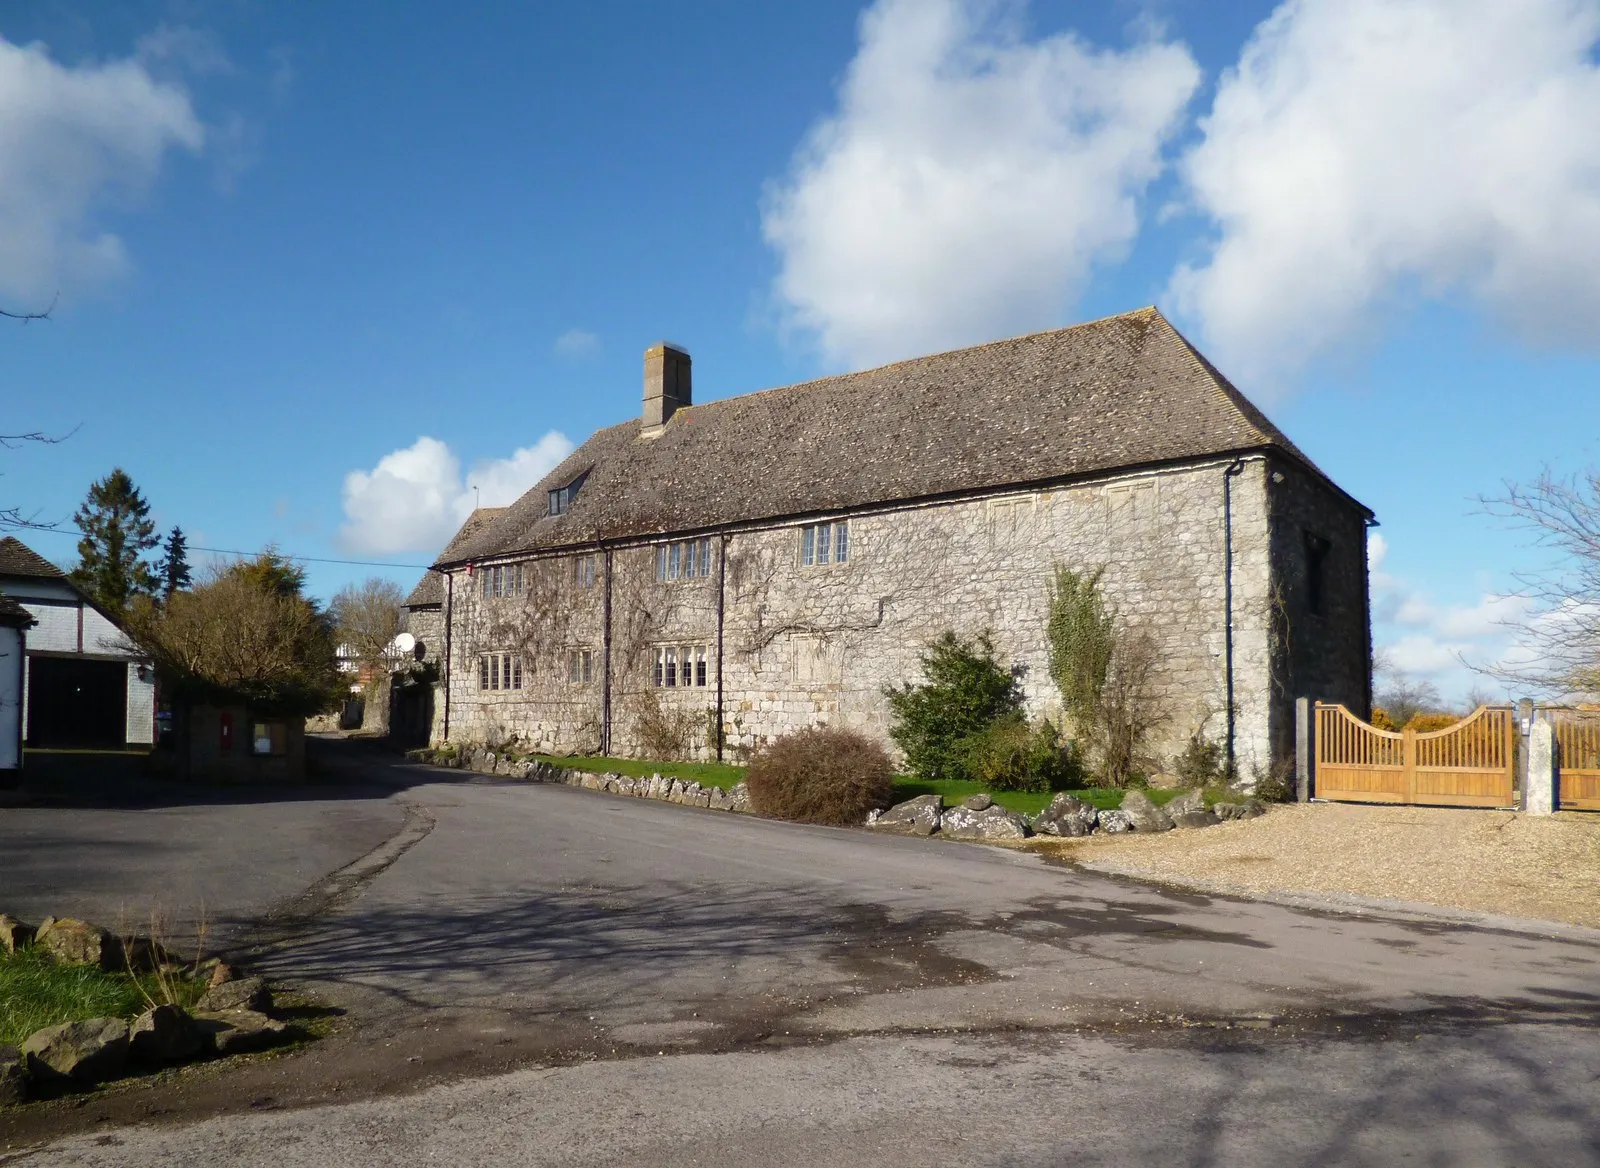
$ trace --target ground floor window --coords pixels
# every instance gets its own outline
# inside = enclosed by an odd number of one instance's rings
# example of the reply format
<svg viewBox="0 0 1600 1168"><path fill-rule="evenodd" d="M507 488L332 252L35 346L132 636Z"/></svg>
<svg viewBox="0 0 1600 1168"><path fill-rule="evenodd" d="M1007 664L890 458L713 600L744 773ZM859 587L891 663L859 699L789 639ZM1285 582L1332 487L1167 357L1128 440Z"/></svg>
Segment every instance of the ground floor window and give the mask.
<svg viewBox="0 0 1600 1168"><path fill-rule="evenodd" d="M493 653L478 656L479 686L481 691L520 690L524 687L521 654L508 653Z"/></svg>
<svg viewBox="0 0 1600 1168"><path fill-rule="evenodd" d="M679 645L658 647L655 651L653 682L656 687L682 687L703 688L709 685L710 652L706 644L694 645Z"/></svg>
<svg viewBox="0 0 1600 1168"><path fill-rule="evenodd" d="M287 724L280 721L259 721L252 724L251 752L256 755L271 756L284 755L287 751Z"/></svg>
<svg viewBox="0 0 1600 1168"><path fill-rule="evenodd" d="M594 679L593 675L594 665L594 654L592 649L573 649L569 654L568 661L569 682L573 684L590 684Z"/></svg>

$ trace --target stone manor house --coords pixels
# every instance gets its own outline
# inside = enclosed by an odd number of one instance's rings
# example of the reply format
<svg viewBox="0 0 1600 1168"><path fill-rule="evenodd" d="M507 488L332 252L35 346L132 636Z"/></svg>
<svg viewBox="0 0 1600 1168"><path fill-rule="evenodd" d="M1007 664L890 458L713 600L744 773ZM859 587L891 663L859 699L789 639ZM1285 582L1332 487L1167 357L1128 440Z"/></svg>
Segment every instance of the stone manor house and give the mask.
<svg viewBox="0 0 1600 1168"><path fill-rule="evenodd" d="M1152 638L1157 651L1155 687L1166 718L1153 738L1153 765L1163 766L1195 731L1233 747L1244 777L1292 756L1294 697L1341 701L1364 717L1371 706L1366 541L1372 513L1331 481L1152 307L1103 320L694 406L689 354L668 344L646 350L642 416L599 431L513 506L475 511L407 601L407 625L440 671L433 708L433 741L516 743L545 752L733 757L791 729L822 723L858 728L888 743L884 686L920 679L919 653L942 632L991 633L998 655L1020 671L1030 716L1059 715L1060 699L1049 676L1045 620L1054 565L1105 570L1102 585L1122 624Z"/></svg>

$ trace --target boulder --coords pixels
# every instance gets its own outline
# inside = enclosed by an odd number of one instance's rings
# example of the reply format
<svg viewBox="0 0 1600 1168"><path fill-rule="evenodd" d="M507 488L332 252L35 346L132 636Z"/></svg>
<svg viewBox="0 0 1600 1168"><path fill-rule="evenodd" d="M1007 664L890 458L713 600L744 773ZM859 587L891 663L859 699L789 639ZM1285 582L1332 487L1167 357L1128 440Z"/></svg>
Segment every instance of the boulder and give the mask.
<svg viewBox="0 0 1600 1168"><path fill-rule="evenodd" d="M1106 833L1115 834L1133 831L1133 821L1125 811L1114 809L1099 812L1097 819L1098 830Z"/></svg>
<svg viewBox="0 0 1600 1168"><path fill-rule="evenodd" d="M1089 835L1093 830L1099 818L1099 812L1093 805L1081 801L1069 794L1063 792L1056 795L1049 806L1033 822L1033 831L1043 834L1066 837L1079 837Z"/></svg>
<svg viewBox="0 0 1600 1168"><path fill-rule="evenodd" d="M203 1047L202 1037L192 1018L178 1006L163 1003L142 1014L130 1027L130 1055L137 1061L154 1064L182 1061L194 1057Z"/></svg>
<svg viewBox="0 0 1600 1168"><path fill-rule="evenodd" d="M27 1092L27 1072L25 1056L15 1047L0 1044L0 1107L19 1104L25 1100Z"/></svg>
<svg viewBox="0 0 1600 1168"><path fill-rule="evenodd" d="M962 807L973 811L984 811L990 808L993 804L992 796L986 793L978 793L964 799L961 804Z"/></svg>
<svg viewBox="0 0 1600 1168"><path fill-rule="evenodd" d="M876 830L890 831L923 836L927 836L940 829L943 807L942 797L935 793L916 797L893 806L872 821L871 826Z"/></svg>
<svg viewBox="0 0 1600 1168"><path fill-rule="evenodd" d="M1219 820L1249 819L1265 814L1266 808L1264 804L1254 799L1249 799L1241 803L1218 803L1212 808L1213 812Z"/></svg>
<svg viewBox="0 0 1600 1168"><path fill-rule="evenodd" d="M196 1010L211 1012L244 1009L264 1013L272 1008L272 995L262 977L245 977L220 984L207 990L196 1005Z"/></svg>
<svg viewBox="0 0 1600 1168"><path fill-rule="evenodd" d="M683 801L686 789L686 786L681 779L674 779L669 786L666 801L680 805Z"/></svg>
<svg viewBox="0 0 1600 1168"><path fill-rule="evenodd" d="M1204 801L1202 792L1198 789L1188 789L1176 795L1164 805L1163 810L1171 817L1190 812L1203 812L1207 810Z"/></svg>
<svg viewBox="0 0 1600 1168"><path fill-rule="evenodd" d="M730 805L728 809L737 812L746 813L750 812L750 801L748 784L742 781L728 790L728 797Z"/></svg>
<svg viewBox="0 0 1600 1168"><path fill-rule="evenodd" d="M147 936L135 936L119 942L118 967L137 972L145 972L177 964L171 954L162 945Z"/></svg>
<svg viewBox="0 0 1600 1168"><path fill-rule="evenodd" d="M225 1011L197 1012L194 1016L194 1023L201 1036L202 1042L220 1057L260 1050L270 1046L282 1039L287 1029L286 1024L245 1008Z"/></svg>
<svg viewBox="0 0 1600 1168"><path fill-rule="evenodd" d="M1170 817L1176 828L1185 829L1202 828L1212 826L1220 822L1215 815L1208 811L1182 811Z"/></svg>
<svg viewBox="0 0 1600 1168"><path fill-rule="evenodd" d="M707 805L710 809L719 810L731 810L731 801L727 791L719 787L711 787L709 791L709 800Z"/></svg>
<svg viewBox="0 0 1600 1168"><path fill-rule="evenodd" d="M97 965L105 969L116 969L120 964L121 946L107 930L78 919L49 917L40 925L34 943L50 953L56 960L71 964Z"/></svg>
<svg viewBox="0 0 1600 1168"><path fill-rule="evenodd" d="M0 914L0 950L9 953L13 953L30 943L34 938L36 931L34 927L6 914Z"/></svg>
<svg viewBox="0 0 1600 1168"><path fill-rule="evenodd" d="M939 828L940 834L954 839L1015 840L1026 838L1030 832L1026 818L1002 807L993 805L981 810L970 809L965 803L943 812Z"/></svg>
<svg viewBox="0 0 1600 1168"><path fill-rule="evenodd" d="M208 988L216 987L234 979L236 974L232 967L218 958L211 958L199 965L196 970L196 977L205 977Z"/></svg>
<svg viewBox="0 0 1600 1168"><path fill-rule="evenodd" d="M118 1076L125 1068L129 1053L130 1036L127 1024L121 1019L98 1018L84 1021L65 1023L45 1028L28 1037L21 1047L31 1076L39 1081L70 1080L82 1084L95 1083Z"/></svg>
<svg viewBox="0 0 1600 1168"><path fill-rule="evenodd" d="M1160 832L1171 830L1174 826L1171 817L1161 808L1156 806L1142 791L1130 790L1125 795L1120 808L1131 824L1131 829L1137 832Z"/></svg>

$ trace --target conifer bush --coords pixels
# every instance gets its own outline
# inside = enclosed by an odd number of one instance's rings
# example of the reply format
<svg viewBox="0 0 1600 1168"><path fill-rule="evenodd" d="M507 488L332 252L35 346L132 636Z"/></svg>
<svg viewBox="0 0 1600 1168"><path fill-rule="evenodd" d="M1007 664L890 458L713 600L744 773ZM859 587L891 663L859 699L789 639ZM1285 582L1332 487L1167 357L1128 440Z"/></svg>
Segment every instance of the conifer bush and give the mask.
<svg viewBox="0 0 1600 1168"><path fill-rule="evenodd" d="M922 684L885 688L884 693L895 719L889 734L904 753L907 767L924 780L966 779L974 741L1002 719L1020 717L1022 694L1015 673L997 660L988 633L966 642L948 631L930 645L920 659L925 679Z"/></svg>
<svg viewBox="0 0 1600 1168"><path fill-rule="evenodd" d="M830 727L812 727L781 737L760 750L751 760L746 777L752 809L759 814L792 821L834 825L849 825L862 823L871 810L887 807L892 800L893 764L884 748L858 732Z"/></svg>

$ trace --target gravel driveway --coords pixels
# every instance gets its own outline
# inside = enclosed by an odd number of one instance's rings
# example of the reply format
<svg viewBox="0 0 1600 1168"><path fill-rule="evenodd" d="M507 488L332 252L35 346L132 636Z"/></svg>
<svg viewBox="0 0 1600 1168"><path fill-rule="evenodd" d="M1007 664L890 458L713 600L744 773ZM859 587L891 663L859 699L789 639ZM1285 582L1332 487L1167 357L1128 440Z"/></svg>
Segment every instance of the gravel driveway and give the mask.
<svg viewBox="0 0 1600 1168"><path fill-rule="evenodd" d="M1319 894L1403 901L1594 927L1600 926L1600 815L1572 811L1544 818L1481 810L1339 804L1276 806L1265 818L1225 823L1209 829L1150 835L1095 836L1083 840L1039 841L1030 846L1099 870L1242 894Z"/></svg>

